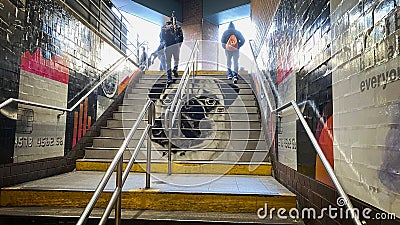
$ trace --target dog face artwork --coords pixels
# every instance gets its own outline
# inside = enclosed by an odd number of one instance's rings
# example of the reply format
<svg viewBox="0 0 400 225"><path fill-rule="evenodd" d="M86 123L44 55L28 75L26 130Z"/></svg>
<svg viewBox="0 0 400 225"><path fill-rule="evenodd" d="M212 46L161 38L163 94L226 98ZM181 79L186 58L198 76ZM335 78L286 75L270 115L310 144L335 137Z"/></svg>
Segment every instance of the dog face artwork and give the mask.
<svg viewBox="0 0 400 225"><path fill-rule="evenodd" d="M230 105L234 103L238 96L240 89L236 85L227 83L217 79L196 79L193 84L189 84L188 92L190 96L185 96L180 112L180 123L176 119L174 127L170 133L166 129L165 111L171 104L176 93L177 83L167 87L161 77L152 87L149 96L155 102L157 115L156 120L155 129L153 129L153 140L154 148L160 150L161 157L166 156L169 142L167 137L170 136L172 143L172 152L175 160L207 160L226 159L228 156L223 150L229 146L232 125L230 121L232 120L229 110ZM240 159L240 155L234 156L229 153L229 158Z"/></svg>

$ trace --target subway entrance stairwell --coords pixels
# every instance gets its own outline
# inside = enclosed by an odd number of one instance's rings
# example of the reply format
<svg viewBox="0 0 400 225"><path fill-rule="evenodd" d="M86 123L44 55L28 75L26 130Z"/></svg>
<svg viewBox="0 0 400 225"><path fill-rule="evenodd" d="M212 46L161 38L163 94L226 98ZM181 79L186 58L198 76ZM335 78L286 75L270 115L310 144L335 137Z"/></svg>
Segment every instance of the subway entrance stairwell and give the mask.
<svg viewBox="0 0 400 225"><path fill-rule="evenodd" d="M301 224L298 220L276 218L260 219L257 215L258 210L266 206L289 210L296 207L296 196L275 180L271 175L271 165L266 157L271 143L265 137L265 129L262 125L260 111L249 81L249 72L242 71L237 85L227 78L225 72L213 70L201 70L197 68L213 62L199 60L198 45L192 43L187 46L188 58L182 62L183 71L173 85L166 85L166 75L162 72L149 70L139 75L126 88L123 100L100 130L100 135L93 138L93 145L85 148L85 157L77 160L75 171L2 189L3 221L23 221L30 220L55 222L66 221L83 223L114 223L115 218L120 215L122 224L153 223L190 224L194 222L225 224L248 223L263 224L267 223ZM154 119L143 116L150 104L154 104ZM64 218L44 217L44 211L51 215L57 214ZM124 173L121 179L112 170L120 171L119 167ZM111 214L114 203L107 205L110 200L115 202L116 214ZM114 201L114 193L120 193L120 200ZM29 208L29 217L21 212ZM142 138L147 134L151 134L151 140ZM118 154L122 158L115 161ZM123 183L120 188L119 178ZM122 164L114 165L120 160ZM150 180L145 176L150 174ZM125 177L128 171L132 172Z"/></svg>
<svg viewBox="0 0 400 225"><path fill-rule="evenodd" d="M400 93L399 88L400 38L400 0L305 0L301 1L229 0L214 1L199 0L0 0L0 225L119 224L169 224L296 224L323 225L356 224L398 225L400 210ZM182 28L185 38L180 48L179 75L168 85L161 57L149 62L141 58L160 47L160 28L168 21L174 21ZM239 56L239 79L237 84L227 78L228 55L219 41L221 32L232 21L246 39Z"/></svg>

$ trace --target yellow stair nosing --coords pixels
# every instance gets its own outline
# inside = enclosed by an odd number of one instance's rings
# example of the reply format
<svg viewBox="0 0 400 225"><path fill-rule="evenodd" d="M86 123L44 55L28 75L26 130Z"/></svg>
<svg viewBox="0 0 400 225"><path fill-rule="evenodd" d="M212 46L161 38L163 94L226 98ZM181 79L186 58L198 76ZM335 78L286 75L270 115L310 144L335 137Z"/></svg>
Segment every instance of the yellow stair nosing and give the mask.
<svg viewBox="0 0 400 225"><path fill-rule="evenodd" d="M242 164L238 165L222 164L206 164L184 163L175 163L175 161L172 165L172 173L189 174L197 174L201 173L212 174L244 175L252 175L267 176L271 176L272 172L271 173L272 167L270 164L261 164L257 166L254 170L250 171L249 167L255 165ZM105 171L109 166L111 162L94 162L76 161L76 169L79 171ZM160 163L153 163L151 171L153 173L167 173L167 163ZM135 163L130 171L135 172L145 172L146 164L144 163ZM127 163L124 163L124 168L126 168Z"/></svg>
<svg viewBox="0 0 400 225"><path fill-rule="evenodd" d="M122 192L122 207L128 209L158 210L191 211L218 212L254 212L268 202L269 207L282 208L290 209L296 207L296 196L291 196L248 194L244 195L238 194L202 193L161 192L158 190L133 190ZM76 207L85 207L87 203L92 195L93 191L63 191L41 190L14 190L5 188L2 191L0 206L4 207L17 206L53 206ZM104 192L95 207L104 208L113 194L111 192Z"/></svg>

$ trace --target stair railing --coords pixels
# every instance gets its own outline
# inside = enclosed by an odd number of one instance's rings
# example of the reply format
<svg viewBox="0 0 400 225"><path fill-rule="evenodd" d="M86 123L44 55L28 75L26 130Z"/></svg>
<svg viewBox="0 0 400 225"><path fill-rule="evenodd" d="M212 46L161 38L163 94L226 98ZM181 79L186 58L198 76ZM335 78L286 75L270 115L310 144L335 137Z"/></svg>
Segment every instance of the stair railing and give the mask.
<svg viewBox="0 0 400 225"><path fill-rule="evenodd" d="M121 224L121 195L125 182L136 159L138 153L145 139L147 138L147 147L146 170L146 184L145 188L150 188L151 158L151 153L152 149L151 140L152 128L155 122L155 107L154 102L149 99L146 103L138 117L135 123L130 130L128 134L112 161L109 167L102 178L90 200L79 219L76 225L82 225L86 223L100 196L103 192L113 173L116 169L116 185L111 198L103 214L99 223L101 225L105 224L110 215L113 208L115 207L115 224ZM143 120L147 111L148 121L146 127L124 171L123 170L123 154L129 144L135 133L138 129L140 124Z"/></svg>
<svg viewBox="0 0 400 225"><path fill-rule="evenodd" d="M180 126L181 121L180 113L182 106L185 101L184 98L188 102L190 98L189 83L191 77L193 82L198 66L198 61L199 43L200 42L196 41L192 50L181 80L175 94L172 103L168 107L165 112L164 124L165 124L168 140L168 175L172 175L172 134L173 128L175 124L176 119L178 118L178 126Z"/></svg>
<svg viewBox="0 0 400 225"><path fill-rule="evenodd" d="M126 49L131 52L128 54L124 53L121 49L122 49L121 44L116 50L123 55L122 57L115 62L106 70L100 75L100 79L98 83L83 96L76 104L69 108L64 108L51 105L44 104L36 102L23 100L14 98L10 98L6 100L0 104L0 109L14 102L22 104L45 108L58 111L67 112L71 112L85 99L105 81L122 63L129 60L132 63L137 67L140 66L135 62L138 60L133 60L130 58L134 57L138 58L137 52L144 42L140 43L136 46L127 39L128 44L135 47L133 48L129 48L125 45ZM94 15L84 4L79 1L75 1L81 7L99 23L98 27L94 27L88 22L78 13L65 2L65 0L56 0L60 5L71 13L81 22L91 29L93 31L103 40L112 46L115 45L100 31L101 23L100 25L101 18L105 18L104 12L100 9L92 2L92 6L99 10L100 15ZM121 16L120 21L121 24L125 23L132 27L122 14L120 12ZM102 7L105 3L102 1L100 1ZM121 35L122 35L121 29L118 29ZM118 13L120 11L117 9ZM119 40L121 43L123 41Z"/></svg>
<svg viewBox="0 0 400 225"><path fill-rule="evenodd" d="M132 53L127 56L124 56L119 59L114 63L105 71L100 75L100 79L98 83L94 86L71 107L69 108L58 107L56 106L30 101L22 100L20 99L10 98L6 100L0 104L0 109L14 102L22 104L45 108L58 111L67 112L71 112L85 99L102 84L105 80L111 76L111 75L121 64L129 59L133 53ZM61 116L62 114L58 115Z"/></svg>
<svg viewBox="0 0 400 225"><path fill-rule="evenodd" d="M271 112L276 114L278 118L280 112L287 108L292 107L306 132L316 152L320 158L327 172L335 187L339 193L340 197L343 199L346 206L350 213L354 223L357 225L361 225L366 224L361 222L358 215L351 202L347 194L344 190L342 186L336 176L332 167L323 152L311 129L304 118L304 115L302 114L298 104L293 100L271 111ZM271 106L269 96L266 91L266 87L263 85L263 90L265 97L266 97L270 108ZM259 68L256 58L251 39L250 44L253 53L254 61L256 64L257 68ZM258 72L256 75L261 82L264 78ZM278 122L277 120L276 126L278 126Z"/></svg>

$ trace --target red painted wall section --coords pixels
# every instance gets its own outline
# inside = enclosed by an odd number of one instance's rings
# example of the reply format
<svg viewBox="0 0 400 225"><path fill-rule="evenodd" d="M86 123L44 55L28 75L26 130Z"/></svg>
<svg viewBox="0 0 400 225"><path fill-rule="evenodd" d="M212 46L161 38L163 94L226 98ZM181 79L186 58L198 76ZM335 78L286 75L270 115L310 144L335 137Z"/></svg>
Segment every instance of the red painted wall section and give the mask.
<svg viewBox="0 0 400 225"><path fill-rule="evenodd" d="M40 47L32 54L28 51L22 54L21 63L21 69L38 75L44 77L66 84L68 84L69 71L68 67L63 65L67 65L68 60L59 55L54 55L49 59L45 59L42 54Z"/></svg>

